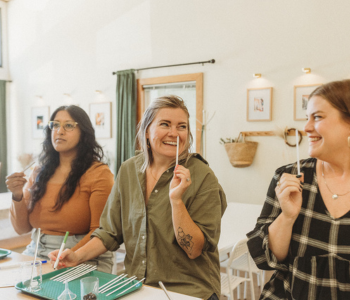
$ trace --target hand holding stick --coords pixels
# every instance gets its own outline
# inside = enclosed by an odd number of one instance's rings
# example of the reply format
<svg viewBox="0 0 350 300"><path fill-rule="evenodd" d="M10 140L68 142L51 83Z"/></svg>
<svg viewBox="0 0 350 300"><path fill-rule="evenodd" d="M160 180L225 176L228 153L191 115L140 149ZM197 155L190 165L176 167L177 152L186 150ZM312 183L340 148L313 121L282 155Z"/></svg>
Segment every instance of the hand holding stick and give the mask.
<svg viewBox="0 0 350 300"><path fill-rule="evenodd" d="M54 265L54 269L55 271L59 262L59 259L64 249L67 238L69 234L68 230L66 233L63 241L61 247L57 256L57 258Z"/></svg>

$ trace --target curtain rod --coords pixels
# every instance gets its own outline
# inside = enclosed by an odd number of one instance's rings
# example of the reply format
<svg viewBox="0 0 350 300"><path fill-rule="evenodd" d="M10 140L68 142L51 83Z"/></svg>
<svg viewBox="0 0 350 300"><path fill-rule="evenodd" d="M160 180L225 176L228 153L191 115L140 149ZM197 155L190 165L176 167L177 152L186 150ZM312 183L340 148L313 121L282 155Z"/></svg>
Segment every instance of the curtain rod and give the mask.
<svg viewBox="0 0 350 300"><path fill-rule="evenodd" d="M170 65L160 66L144 68L136 69L134 70L137 71L152 69L161 68L169 67L182 66L187 65L200 64L204 65L206 63L210 63L214 64L215 63L215 59L210 59L212 60L199 62L188 63L180 64ZM116 72L111 73L114 75L118 73Z"/></svg>

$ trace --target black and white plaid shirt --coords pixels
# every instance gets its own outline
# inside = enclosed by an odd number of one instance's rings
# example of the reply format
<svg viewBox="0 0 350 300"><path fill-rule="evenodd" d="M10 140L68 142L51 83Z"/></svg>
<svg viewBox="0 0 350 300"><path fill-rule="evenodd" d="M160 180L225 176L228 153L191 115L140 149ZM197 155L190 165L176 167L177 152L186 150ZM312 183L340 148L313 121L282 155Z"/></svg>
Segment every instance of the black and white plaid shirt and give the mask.
<svg viewBox="0 0 350 300"><path fill-rule="evenodd" d="M259 299L291 299L300 300L305 299L350 300L350 212L339 218L333 218L329 213L324 203L318 188L318 183L316 173L316 159L310 158L301 161L301 172L304 173L303 200L301 211L293 227L292 238L288 255L285 261L279 263L269 248L268 227L278 216L281 212L280 205L275 193L276 185L283 173L297 174L297 167L295 163L277 169L269 187L267 197L261 214L257 222L255 229L247 234L249 239L248 246L251 254L260 269L271 270L276 270L270 280L265 286Z"/></svg>

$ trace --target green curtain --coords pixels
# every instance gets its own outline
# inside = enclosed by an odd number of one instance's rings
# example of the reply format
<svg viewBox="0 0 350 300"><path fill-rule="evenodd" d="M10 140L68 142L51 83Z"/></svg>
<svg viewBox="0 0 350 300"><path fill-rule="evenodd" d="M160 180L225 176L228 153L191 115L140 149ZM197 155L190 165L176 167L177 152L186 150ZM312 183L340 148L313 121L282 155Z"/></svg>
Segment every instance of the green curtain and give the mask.
<svg viewBox="0 0 350 300"><path fill-rule="evenodd" d="M129 158L135 155L135 144L137 108L136 85L135 70L125 70L123 71L118 71L117 74L116 103L116 167L115 174L116 176L122 163Z"/></svg>
<svg viewBox="0 0 350 300"><path fill-rule="evenodd" d="M5 182L5 177L7 174L7 140L6 117L6 81L0 80L0 160L1 164L0 183L0 192L7 192L7 190Z"/></svg>

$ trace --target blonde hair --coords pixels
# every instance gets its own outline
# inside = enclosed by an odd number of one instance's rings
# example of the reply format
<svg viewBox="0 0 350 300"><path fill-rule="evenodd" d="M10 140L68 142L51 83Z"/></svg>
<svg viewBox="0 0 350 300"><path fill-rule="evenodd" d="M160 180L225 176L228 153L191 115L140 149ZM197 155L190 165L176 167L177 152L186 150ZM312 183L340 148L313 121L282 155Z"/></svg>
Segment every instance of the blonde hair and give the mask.
<svg viewBox="0 0 350 300"><path fill-rule="evenodd" d="M188 126L187 127L188 133L188 137L185 146L185 148L181 154L179 154L179 160L184 159L188 159L190 156L190 149L192 145L193 141L193 137L190 130L189 117L189 113L187 108L182 98L173 95L169 95L160 97L155 100L149 105L144 113L142 118L138 125L136 138L138 147L143 153L145 158L144 163L141 168L141 172L145 172L147 168L152 164L153 160L152 150L148 147L147 142L146 133L149 127L153 121L156 115L161 109L166 108L171 108L175 109L180 108L186 113ZM175 163L175 158L174 160L171 164Z"/></svg>

